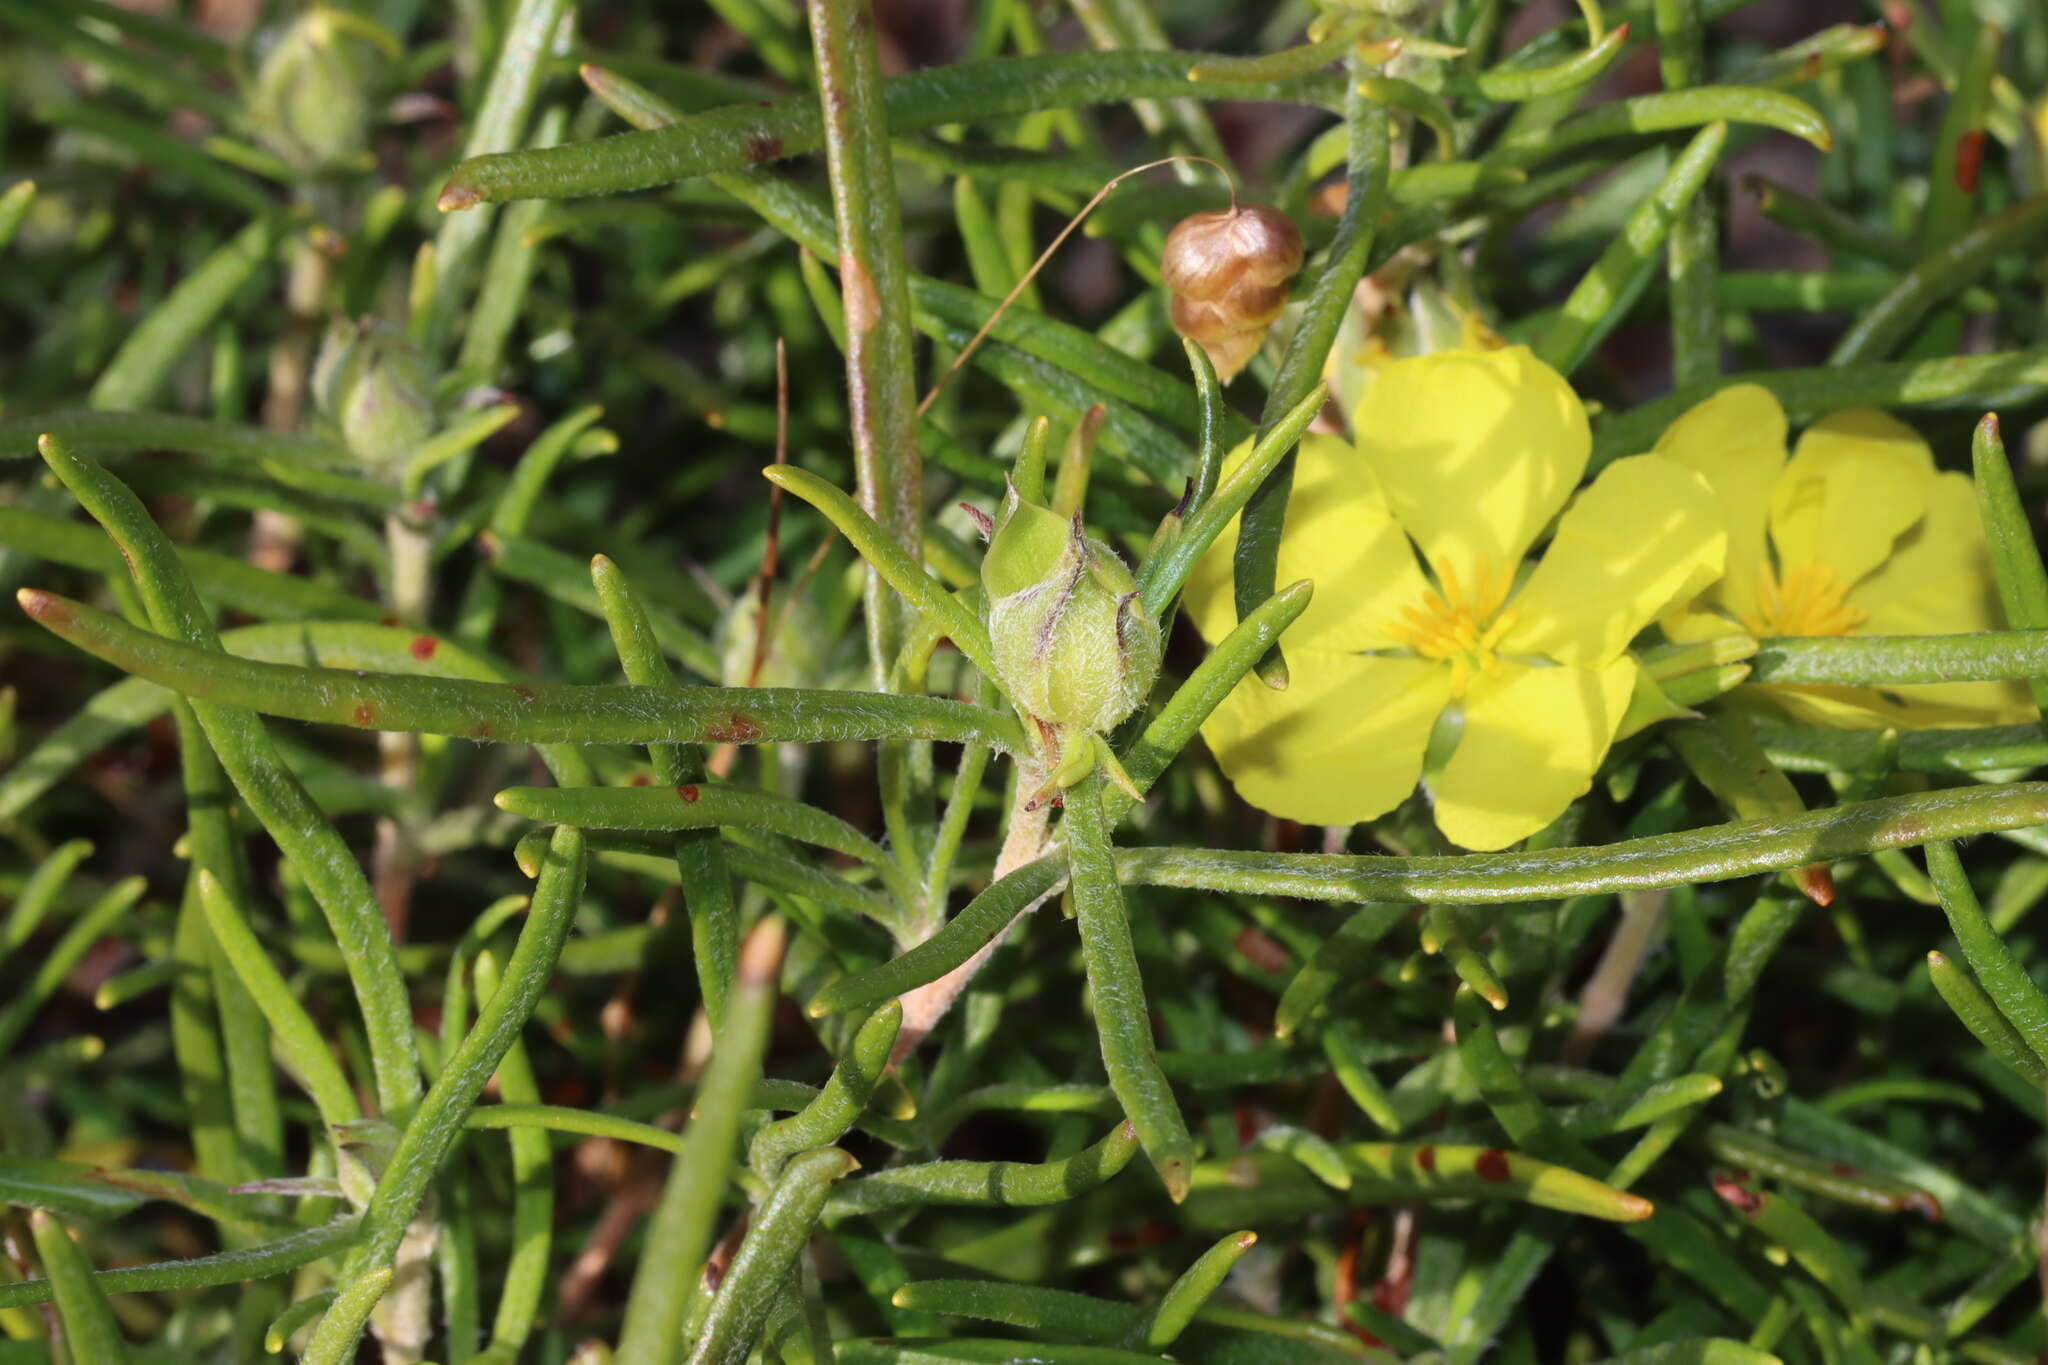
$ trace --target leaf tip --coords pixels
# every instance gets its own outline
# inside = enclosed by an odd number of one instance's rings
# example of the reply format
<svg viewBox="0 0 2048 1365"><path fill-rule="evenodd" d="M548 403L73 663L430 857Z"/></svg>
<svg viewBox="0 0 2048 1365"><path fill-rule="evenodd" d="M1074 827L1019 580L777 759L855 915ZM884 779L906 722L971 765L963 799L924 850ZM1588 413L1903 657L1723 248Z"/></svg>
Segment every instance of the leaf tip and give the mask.
<svg viewBox="0 0 2048 1365"><path fill-rule="evenodd" d="M1824 863L1814 863L1796 870L1792 875L1793 880L1803 894L1817 906L1825 908L1831 905L1835 897L1835 887L1830 866Z"/></svg>
<svg viewBox="0 0 2048 1365"><path fill-rule="evenodd" d="M39 623L47 625L62 619L62 599L55 594L39 588L25 587L18 590L16 594L17 601L24 613Z"/></svg>
<svg viewBox="0 0 2048 1365"><path fill-rule="evenodd" d="M1174 1157L1158 1163L1157 1170L1171 1202L1178 1205L1184 1202L1191 1190L1192 1178L1189 1164L1184 1158Z"/></svg>
<svg viewBox="0 0 2048 1365"><path fill-rule="evenodd" d="M452 178L444 187L436 202L437 209L443 213L467 210L483 202L486 196L480 188L462 181L458 178Z"/></svg>

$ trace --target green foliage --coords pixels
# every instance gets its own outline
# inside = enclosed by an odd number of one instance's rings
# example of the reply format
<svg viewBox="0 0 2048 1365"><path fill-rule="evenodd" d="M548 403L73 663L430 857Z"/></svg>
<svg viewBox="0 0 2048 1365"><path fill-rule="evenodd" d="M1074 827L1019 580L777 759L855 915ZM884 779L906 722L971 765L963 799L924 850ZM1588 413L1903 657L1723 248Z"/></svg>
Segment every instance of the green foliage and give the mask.
<svg viewBox="0 0 2048 1365"><path fill-rule="evenodd" d="M720 0L705 8L563 0L284 0L251 6L0 0L0 576L19 600L0 647L0 1360L787 1365L1258 1365L1410 1357L1676 1365L2038 1359L2048 1347L2036 1276L2048 1025L2039 912L2048 876L2048 729L1817 730L1739 706L1734 683L1859 688L2023 679L2048 699L2048 574L2035 545L2048 401L2039 247L2048 234L2048 9L1930 0L1899 30L1741 0L1588 0L1546 28L1506 0L1258 5ZM1762 385L1798 422L1861 405L1894 410L1976 487L2004 631L1642 644L1647 715L1565 817L1508 852L1445 852L1422 791L1368 827L1306 831L1244 805L1196 736L1233 689L1286 686L1288 628L1375 585L1280 577L1296 449L1358 399L1373 351L1443 348L1460 334L1528 342L1593 411L1591 470L1649 449L1679 414L1738 379ZM1309 248L1288 308L1232 387L1170 329L1158 253L1175 218L1242 200L1286 213ZM1233 521L1235 626L1204 650L1179 597ZM1118 189L1035 280L1032 259L1111 176L1173 158Z"/></svg>

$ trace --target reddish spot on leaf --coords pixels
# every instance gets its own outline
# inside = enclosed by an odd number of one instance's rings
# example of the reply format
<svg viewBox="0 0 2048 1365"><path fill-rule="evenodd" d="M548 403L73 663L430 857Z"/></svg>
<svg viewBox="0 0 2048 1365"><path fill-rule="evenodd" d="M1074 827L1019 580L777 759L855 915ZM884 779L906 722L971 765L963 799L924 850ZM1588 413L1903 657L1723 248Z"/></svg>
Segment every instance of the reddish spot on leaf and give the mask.
<svg viewBox="0 0 2048 1365"><path fill-rule="evenodd" d="M537 700L538 694L534 689L521 685L514 685L512 690L522 702L530 704Z"/></svg>
<svg viewBox="0 0 2048 1365"><path fill-rule="evenodd" d="M679 798L686 804L695 804L699 798L699 790L697 786L692 784L685 784L677 787L676 792Z"/></svg>
<svg viewBox="0 0 2048 1365"><path fill-rule="evenodd" d="M741 744L751 743L760 739L763 733L761 726L743 713L734 712L723 721L708 726L704 737L711 742Z"/></svg>
<svg viewBox="0 0 2048 1365"><path fill-rule="evenodd" d="M1434 1147L1426 1145L1418 1149L1415 1156L1417 1166L1425 1172L1434 1173L1436 1169L1436 1155Z"/></svg>
<svg viewBox="0 0 2048 1365"><path fill-rule="evenodd" d="M1854 1178L1861 1174L1854 1166L1838 1161L1831 1164L1831 1170L1837 1175Z"/></svg>
<svg viewBox="0 0 2048 1365"><path fill-rule="evenodd" d="M651 784L651 779L649 775L643 773L635 775L630 785L637 787L644 787Z"/></svg>
<svg viewBox="0 0 2048 1365"><path fill-rule="evenodd" d="M488 721L483 721L478 723L475 738L480 741L486 741L492 738L494 734L494 725Z"/></svg>
<svg viewBox="0 0 2048 1365"><path fill-rule="evenodd" d="M779 158L783 149L783 143L779 136L765 132L752 135L746 143L744 154L747 161L751 164L757 164Z"/></svg>
<svg viewBox="0 0 2048 1365"><path fill-rule="evenodd" d="M366 703L356 705L352 713L352 720L355 725L365 727L369 726L374 722L376 713L373 707Z"/></svg>
<svg viewBox="0 0 2048 1365"><path fill-rule="evenodd" d="M415 658L423 662L433 658L438 648L438 640L432 636L422 635L416 637L410 642L409 650Z"/></svg>
<svg viewBox="0 0 2048 1365"><path fill-rule="evenodd" d="M1136 1228L1110 1232L1106 1238L1107 1245L1113 1250L1119 1251L1134 1250L1162 1244L1173 1240L1176 1234L1173 1225L1163 1220L1154 1219L1140 1224Z"/></svg>
<svg viewBox="0 0 2048 1365"><path fill-rule="evenodd" d="M1973 129L1964 133L1958 141L1956 153L1955 179L1960 190L1966 194L1974 194L1977 189L1985 149L1986 133L1981 129Z"/></svg>
<svg viewBox="0 0 2048 1365"><path fill-rule="evenodd" d="M1715 1176L1712 1181L1712 1187L1717 1196L1735 1207L1748 1217L1754 1218L1763 1207L1764 1202L1761 1195L1744 1187L1737 1176L1746 1177L1746 1173L1737 1172L1726 1175Z"/></svg>
<svg viewBox="0 0 2048 1365"><path fill-rule="evenodd" d="M1489 1148L1482 1152L1474 1164L1475 1173L1482 1179L1492 1182L1507 1182L1510 1178L1510 1165L1507 1155L1498 1149Z"/></svg>
<svg viewBox="0 0 2048 1365"><path fill-rule="evenodd" d="M1822 74L1823 63L1820 52L1815 52L1809 54L1802 62L1798 79L1802 81L1815 79Z"/></svg>
<svg viewBox="0 0 2048 1365"><path fill-rule="evenodd" d="M401 624L399 618L394 615L386 615L380 618L380 625L387 627L396 627Z"/></svg>
<svg viewBox="0 0 2048 1365"><path fill-rule="evenodd" d="M1282 973L1293 961L1287 951L1267 934L1254 926L1245 926L1238 931L1233 941L1236 952L1257 969L1270 973Z"/></svg>

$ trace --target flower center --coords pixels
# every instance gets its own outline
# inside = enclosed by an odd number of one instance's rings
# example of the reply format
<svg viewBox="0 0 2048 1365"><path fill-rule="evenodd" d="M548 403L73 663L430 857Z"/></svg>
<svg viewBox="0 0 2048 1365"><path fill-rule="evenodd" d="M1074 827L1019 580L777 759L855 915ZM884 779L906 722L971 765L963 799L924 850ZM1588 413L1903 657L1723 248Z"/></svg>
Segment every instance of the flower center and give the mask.
<svg viewBox="0 0 2048 1365"><path fill-rule="evenodd" d="M1513 581L1513 564L1491 572L1487 555L1480 555L1470 592L1449 560L1436 561L1434 568L1439 587L1425 592L1419 601L1404 608L1389 633L1426 659L1446 661L1452 665L1452 697L1462 698L1475 671L1495 675L1501 669L1495 646L1515 621L1517 612L1501 609Z"/></svg>
<svg viewBox="0 0 2048 1365"><path fill-rule="evenodd" d="M1755 624L1758 636L1834 636L1846 634L1867 620L1867 613L1846 603L1848 586L1829 564L1811 559L1787 571L1781 578L1767 562L1761 568L1758 580L1758 609Z"/></svg>

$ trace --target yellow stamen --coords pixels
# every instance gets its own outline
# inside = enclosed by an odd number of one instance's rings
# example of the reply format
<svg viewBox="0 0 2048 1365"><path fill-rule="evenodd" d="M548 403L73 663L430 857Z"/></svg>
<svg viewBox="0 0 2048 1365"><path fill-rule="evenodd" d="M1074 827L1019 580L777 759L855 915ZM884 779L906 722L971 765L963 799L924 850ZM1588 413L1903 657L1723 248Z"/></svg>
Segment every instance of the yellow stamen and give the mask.
<svg viewBox="0 0 2048 1365"><path fill-rule="evenodd" d="M1447 560L1438 560L1433 567L1439 587L1425 590L1419 602L1405 606L1389 632L1424 658L1450 663L1452 697L1461 699L1475 674L1500 675L1497 645L1512 625L1518 613L1501 609L1513 583L1514 567L1511 563L1496 573L1491 568L1488 555L1478 556L1468 580ZM1474 591L1465 590L1469 580Z"/></svg>
<svg viewBox="0 0 2048 1365"><path fill-rule="evenodd" d="M1768 562L1760 567L1757 586L1757 614L1748 623L1758 636L1840 636L1851 632L1868 618L1866 612L1846 602L1849 585L1825 561L1809 560L1779 575Z"/></svg>

